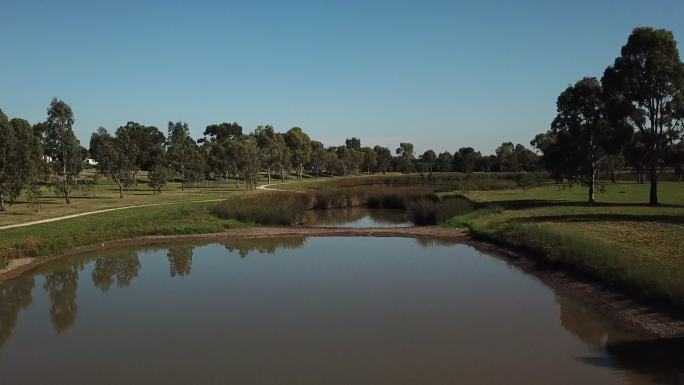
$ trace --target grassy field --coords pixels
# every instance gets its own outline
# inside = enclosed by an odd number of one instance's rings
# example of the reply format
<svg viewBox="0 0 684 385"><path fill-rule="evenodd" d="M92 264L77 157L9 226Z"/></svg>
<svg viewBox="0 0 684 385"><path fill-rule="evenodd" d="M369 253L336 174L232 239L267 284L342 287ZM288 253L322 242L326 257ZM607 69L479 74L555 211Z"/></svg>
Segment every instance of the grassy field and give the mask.
<svg viewBox="0 0 684 385"><path fill-rule="evenodd" d="M178 202L188 202L205 200L220 199L239 194L254 193L243 188L238 189L233 181L225 182L204 182L182 191L179 183L171 182L160 195L155 194L146 186L146 177L142 174L137 185L124 193L124 198L120 198L117 186L107 178L99 178L90 190L80 188L74 191L71 204L65 204L63 197L55 195L53 191L46 188L41 189L40 209L26 202L26 196L22 195L15 204L8 205L6 211L0 213L0 226L15 224L75 214L92 211L119 207ZM85 172L83 176L87 177L90 173Z"/></svg>
<svg viewBox="0 0 684 385"><path fill-rule="evenodd" d="M98 215L87 216L50 223L38 224L27 227L8 229L0 231L0 257L10 258L43 256L57 253L74 247L112 240L129 238L147 235L161 235L215 233L226 229L246 227L243 223L230 219L221 219L211 213L217 203L184 203L177 205L169 205L137 208L133 211L129 210L114 211Z"/></svg>
<svg viewBox="0 0 684 385"><path fill-rule="evenodd" d="M549 261L577 269L645 297L656 298L684 306L684 183L664 182L659 185L660 206L652 207L644 203L648 200L648 185L632 183L609 184L597 196L597 204L586 204L587 189L577 186L570 188L551 185L524 190L482 191L466 193L468 197L486 207L477 211L451 220L448 225L468 227L475 236L502 244L526 249L545 258Z"/></svg>

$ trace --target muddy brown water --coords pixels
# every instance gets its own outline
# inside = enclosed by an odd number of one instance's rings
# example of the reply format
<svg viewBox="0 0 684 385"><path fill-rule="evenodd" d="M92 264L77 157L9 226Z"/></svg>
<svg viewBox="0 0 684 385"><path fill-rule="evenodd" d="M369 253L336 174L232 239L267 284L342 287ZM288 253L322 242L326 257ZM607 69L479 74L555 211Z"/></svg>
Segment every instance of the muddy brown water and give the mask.
<svg viewBox="0 0 684 385"><path fill-rule="evenodd" d="M62 259L0 286L0 384L421 384L681 384L684 380L682 341L644 339L627 332L581 302L562 295L494 255L463 244L403 238L328 237L227 240L211 244L175 243L153 248L124 248Z"/></svg>

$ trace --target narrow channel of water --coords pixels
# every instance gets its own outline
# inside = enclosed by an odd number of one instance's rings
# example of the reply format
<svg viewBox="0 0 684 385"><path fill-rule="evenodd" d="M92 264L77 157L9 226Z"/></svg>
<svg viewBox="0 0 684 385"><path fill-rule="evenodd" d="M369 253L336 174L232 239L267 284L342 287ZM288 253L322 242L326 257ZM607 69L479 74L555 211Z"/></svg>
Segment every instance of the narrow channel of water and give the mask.
<svg viewBox="0 0 684 385"><path fill-rule="evenodd" d="M320 227L371 228L380 227L407 227L412 226L409 213L402 210L397 210L375 209L363 207L345 208L321 210L309 210L306 215L302 224L303 226Z"/></svg>
<svg viewBox="0 0 684 385"><path fill-rule="evenodd" d="M466 245L404 238L319 237L260 240L231 240L205 245L178 243L156 248L130 248L68 258L46 266L32 274L0 286L0 383L5 384L313 384L667 384L683 383L682 341L644 340L625 331L580 302L564 296L498 258Z"/></svg>

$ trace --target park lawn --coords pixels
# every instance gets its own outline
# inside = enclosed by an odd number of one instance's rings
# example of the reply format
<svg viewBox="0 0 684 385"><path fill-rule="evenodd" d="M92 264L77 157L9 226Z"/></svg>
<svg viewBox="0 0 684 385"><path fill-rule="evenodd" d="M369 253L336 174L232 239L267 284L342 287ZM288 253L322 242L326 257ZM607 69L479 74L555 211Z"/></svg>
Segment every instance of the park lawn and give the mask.
<svg viewBox="0 0 684 385"><path fill-rule="evenodd" d="M246 227L246 225L231 219L221 219L212 214L217 202L190 202L173 205L155 206L116 211L68 219L60 221L4 230L0 232L0 257L12 258L45 256L61 252L75 247L113 240L125 239L148 235L163 235L216 233L229 229ZM11 254L16 250L17 254Z"/></svg>
<svg viewBox="0 0 684 385"><path fill-rule="evenodd" d="M587 189L580 187L565 188L549 185L526 190L484 191L470 192L466 195L486 208L453 219L445 225L467 227L477 237L510 246L526 249L551 261L567 265L634 292L684 306L684 183L662 182L659 186L660 206L653 207L646 204L648 197L648 185L629 183L607 184L604 192L597 194L597 204L586 204Z"/></svg>
<svg viewBox="0 0 684 385"><path fill-rule="evenodd" d="M100 178L90 192L82 188L73 191L71 204L67 205L63 197L55 195L53 191L43 187L40 202L40 210L27 203L25 194L21 196L15 203L7 206L6 211L0 213L0 226L9 225L99 210L121 207L164 203L185 202L222 199L232 195L254 193L242 187L238 189L234 181L222 182L203 182L182 191L180 187L180 183L170 182L161 194L154 194L146 185L145 177L143 175L137 185L124 192L124 198L120 198L117 186L107 178Z"/></svg>

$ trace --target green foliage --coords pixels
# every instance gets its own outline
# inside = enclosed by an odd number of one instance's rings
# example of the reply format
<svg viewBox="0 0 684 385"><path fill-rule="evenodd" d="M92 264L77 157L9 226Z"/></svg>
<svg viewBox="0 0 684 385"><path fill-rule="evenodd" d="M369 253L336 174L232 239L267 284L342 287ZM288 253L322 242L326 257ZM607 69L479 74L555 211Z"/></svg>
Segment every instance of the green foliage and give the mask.
<svg viewBox="0 0 684 385"><path fill-rule="evenodd" d="M41 159L41 150L39 141L33 134L33 130L31 126L26 120L15 118L10 121L7 120L7 116L0 109L0 211L5 210L5 198L12 202L18 197L25 185L35 179Z"/></svg>
<svg viewBox="0 0 684 385"><path fill-rule="evenodd" d="M147 126L131 121L120 127L116 130L116 138L121 141L126 149L129 157L133 159L134 169L148 171L165 155L164 144L166 140L163 134L157 127L151 126Z"/></svg>
<svg viewBox="0 0 684 385"><path fill-rule="evenodd" d="M179 122L168 122L168 128L167 143L168 149L167 156L167 160L170 164L172 170L178 174L181 180L181 185L183 190L189 184L202 180L204 176L204 168L205 162L204 157L204 153L200 151L195 141L190 137L189 130L187 123Z"/></svg>
<svg viewBox="0 0 684 385"><path fill-rule="evenodd" d="M161 194L162 191L166 186L170 176L170 170L162 164L157 164L149 171L148 176L148 186L157 194Z"/></svg>
<svg viewBox="0 0 684 385"><path fill-rule="evenodd" d="M305 165L310 159L311 154L310 139L308 135L304 133L300 127L292 127L285 135L285 142L289 150L292 165L297 169L298 177L301 181Z"/></svg>
<svg viewBox="0 0 684 385"><path fill-rule="evenodd" d="M223 220L212 214L216 203L187 203L183 204L140 208L112 212L105 215L95 215L61 221L58 225L51 223L39 224L24 228L8 229L0 232L0 258L7 259L53 255L72 248L106 241L132 238L149 235L172 235L214 233L221 232L231 228L241 228L245 225L235 220Z"/></svg>
<svg viewBox="0 0 684 385"><path fill-rule="evenodd" d="M130 186L135 178L136 157L139 152L135 144L131 143L126 136L119 136L113 137L101 126L96 132L92 134L90 142L90 152L95 160L98 161L97 168L99 172L108 176L119 186L120 198L123 198L123 191L125 186ZM117 132L121 133L121 129Z"/></svg>
<svg viewBox="0 0 684 385"><path fill-rule="evenodd" d="M74 117L72 109L63 101L54 97L48 109L48 117L46 122L45 143L45 152L52 160L52 170L59 178L59 182L54 185L55 190L63 195L67 204L70 204L70 193L76 186L76 181L82 169L82 165L83 155L81 146L73 131Z"/></svg>
<svg viewBox="0 0 684 385"><path fill-rule="evenodd" d="M607 68L602 79L603 86L608 96L610 109L613 121L622 122L638 133L637 140L643 144L643 161L649 168L651 184L649 204L658 204L657 183L657 171L664 154L672 139L676 138L681 130L682 111L684 111L684 65L681 61L674 36L671 31L646 27L640 27L634 29L613 65Z"/></svg>

